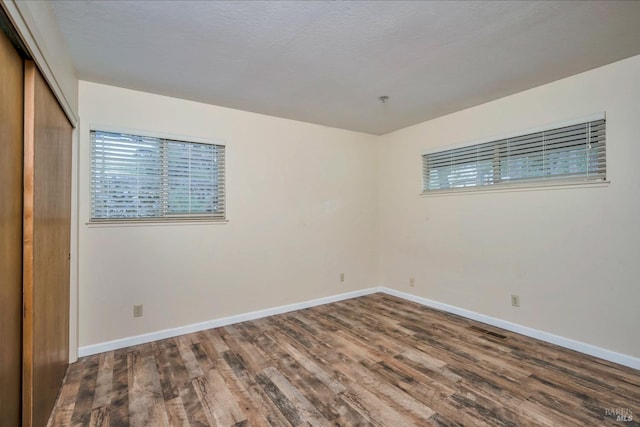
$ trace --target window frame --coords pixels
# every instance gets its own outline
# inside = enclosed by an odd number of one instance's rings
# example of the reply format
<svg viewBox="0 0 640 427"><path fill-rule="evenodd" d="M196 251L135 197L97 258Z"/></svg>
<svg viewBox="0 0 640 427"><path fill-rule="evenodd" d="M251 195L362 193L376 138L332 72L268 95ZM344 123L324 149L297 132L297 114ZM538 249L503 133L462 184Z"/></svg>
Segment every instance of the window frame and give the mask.
<svg viewBox="0 0 640 427"><path fill-rule="evenodd" d="M426 189L425 183L427 178L424 166L424 157L433 154L485 144L498 142L502 140L520 137L527 135L600 120L604 120L606 125L606 112L597 113L568 120L556 122L503 134L491 136L469 142L430 148L422 152L420 156L421 168L421 189L419 195L423 197L443 196L461 194L476 194L488 192L498 192L544 190L575 188L602 187L610 185L609 172L605 165L605 177L601 179L587 179L583 176L571 177L522 179L511 181L498 181L490 184L430 190ZM607 145L605 136L605 163L608 167L607 156Z"/></svg>
<svg viewBox="0 0 640 427"><path fill-rule="evenodd" d="M222 139L160 132L118 127L96 124L90 124L89 128L88 155L88 191L89 195L88 204L88 219L85 224L92 227L131 226L154 225L177 225L200 224L228 224L228 213L226 183L228 150L226 140ZM186 143L203 144L220 146L224 147L224 158L222 176L223 216L215 216L204 214L182 215L168 215L155 217L127 218L92 218L93 188L91 183L93 174L92 160L93 156L92 132L118 133L135 136L162 139Z"/></svg>

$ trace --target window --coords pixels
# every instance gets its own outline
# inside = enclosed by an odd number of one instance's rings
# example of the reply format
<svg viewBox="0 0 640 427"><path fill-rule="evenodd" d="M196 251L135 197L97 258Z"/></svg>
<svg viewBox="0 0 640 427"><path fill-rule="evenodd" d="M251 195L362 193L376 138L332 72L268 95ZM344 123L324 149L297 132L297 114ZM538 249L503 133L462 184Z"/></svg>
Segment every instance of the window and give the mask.
<svg viewBox="0 0 640 427"><path fill-rule="evenodd" d="M606 180L605 122L604 116L600 115L597 119L585 120L569 125L557 127L523 135L423 155L423 194L441 191L455 191L463 189L476 189L520 184L524 186L601 181Z"/></svg>
<svg viewBox="0 0 640 427"><path fill-rule="evenodd" d="M153 137L93 130L91 134L91 222L118 220L148 220L195 219L220 220L225 218L224 170L225 146L206 143L198 143Z"/></svg>

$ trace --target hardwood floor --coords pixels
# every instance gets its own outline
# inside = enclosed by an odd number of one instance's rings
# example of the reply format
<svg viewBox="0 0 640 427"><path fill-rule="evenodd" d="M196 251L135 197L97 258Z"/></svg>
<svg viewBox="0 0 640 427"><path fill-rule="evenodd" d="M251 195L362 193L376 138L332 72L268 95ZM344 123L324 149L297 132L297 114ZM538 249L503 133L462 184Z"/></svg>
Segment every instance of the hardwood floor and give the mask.
<svg viewBox="0 0 640 427"><path fill-rule="evenodd" d="M53 426L160 426L216 426L344 426L367 425L400 427L413 425L454 426L637 426L640 415L640 371L618 365L382 294L375 294L359 298L86 357L71 365L49 424ZM505 340L475 329L480 328L505 336ZM633 417L629 423L617 420L618 414Z"/></svg>

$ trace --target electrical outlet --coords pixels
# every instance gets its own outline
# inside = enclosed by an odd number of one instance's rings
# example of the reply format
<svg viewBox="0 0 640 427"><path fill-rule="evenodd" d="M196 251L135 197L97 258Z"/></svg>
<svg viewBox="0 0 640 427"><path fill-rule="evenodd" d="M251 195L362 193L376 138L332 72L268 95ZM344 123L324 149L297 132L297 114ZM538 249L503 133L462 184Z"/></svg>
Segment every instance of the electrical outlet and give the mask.
<svg viewBox="0 0 640 427"><path fill-rule="evenodd" d="M511 297L511 305L515 307L520 307L520 299L518 295L512 294Z"/></svg>
<svg viewBox="0 0 640 427"><path fill-rule="evenodd" d="M411 287L415 287L415 279L414 277L410 277L409 280L409 286Z"/></svg>
<svg viewBox="0 0 640 427"><path fill-rule="evenodd" d="M142 317L143 315L143 305L141 304L139 305L134 305L133 308L133 316L136 317Z"/></svg>
<svg viewBox="0 0 640 427"><path fill-rule="evenodd" d="M345 275L344 273L340 273L340 282L344 282L345 280Z"/></svg>

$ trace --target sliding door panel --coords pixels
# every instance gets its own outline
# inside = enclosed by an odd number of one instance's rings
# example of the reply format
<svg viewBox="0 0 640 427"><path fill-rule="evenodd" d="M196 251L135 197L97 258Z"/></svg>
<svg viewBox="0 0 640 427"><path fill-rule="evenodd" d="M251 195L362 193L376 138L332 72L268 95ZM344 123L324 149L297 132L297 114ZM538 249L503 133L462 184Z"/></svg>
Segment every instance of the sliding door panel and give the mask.
<svg viewBox="0 0 640 427"><path fill-rule="evenodd" d="M23 426L45 426L65 374L68 363L69 321L69 268L71 177L71 154L72 128L52 92L32 61L25 61L25 97L24 218L24 303L25 307L24 332Z"/></svg>
<svg viewBox="0 0 640 427"><path fill-rule="evenodd" d="M5 34L0 29L0 305L0 427L17 426L20 422L20 411L22 352L22 262L23 146L23 61Z"/></svg>

